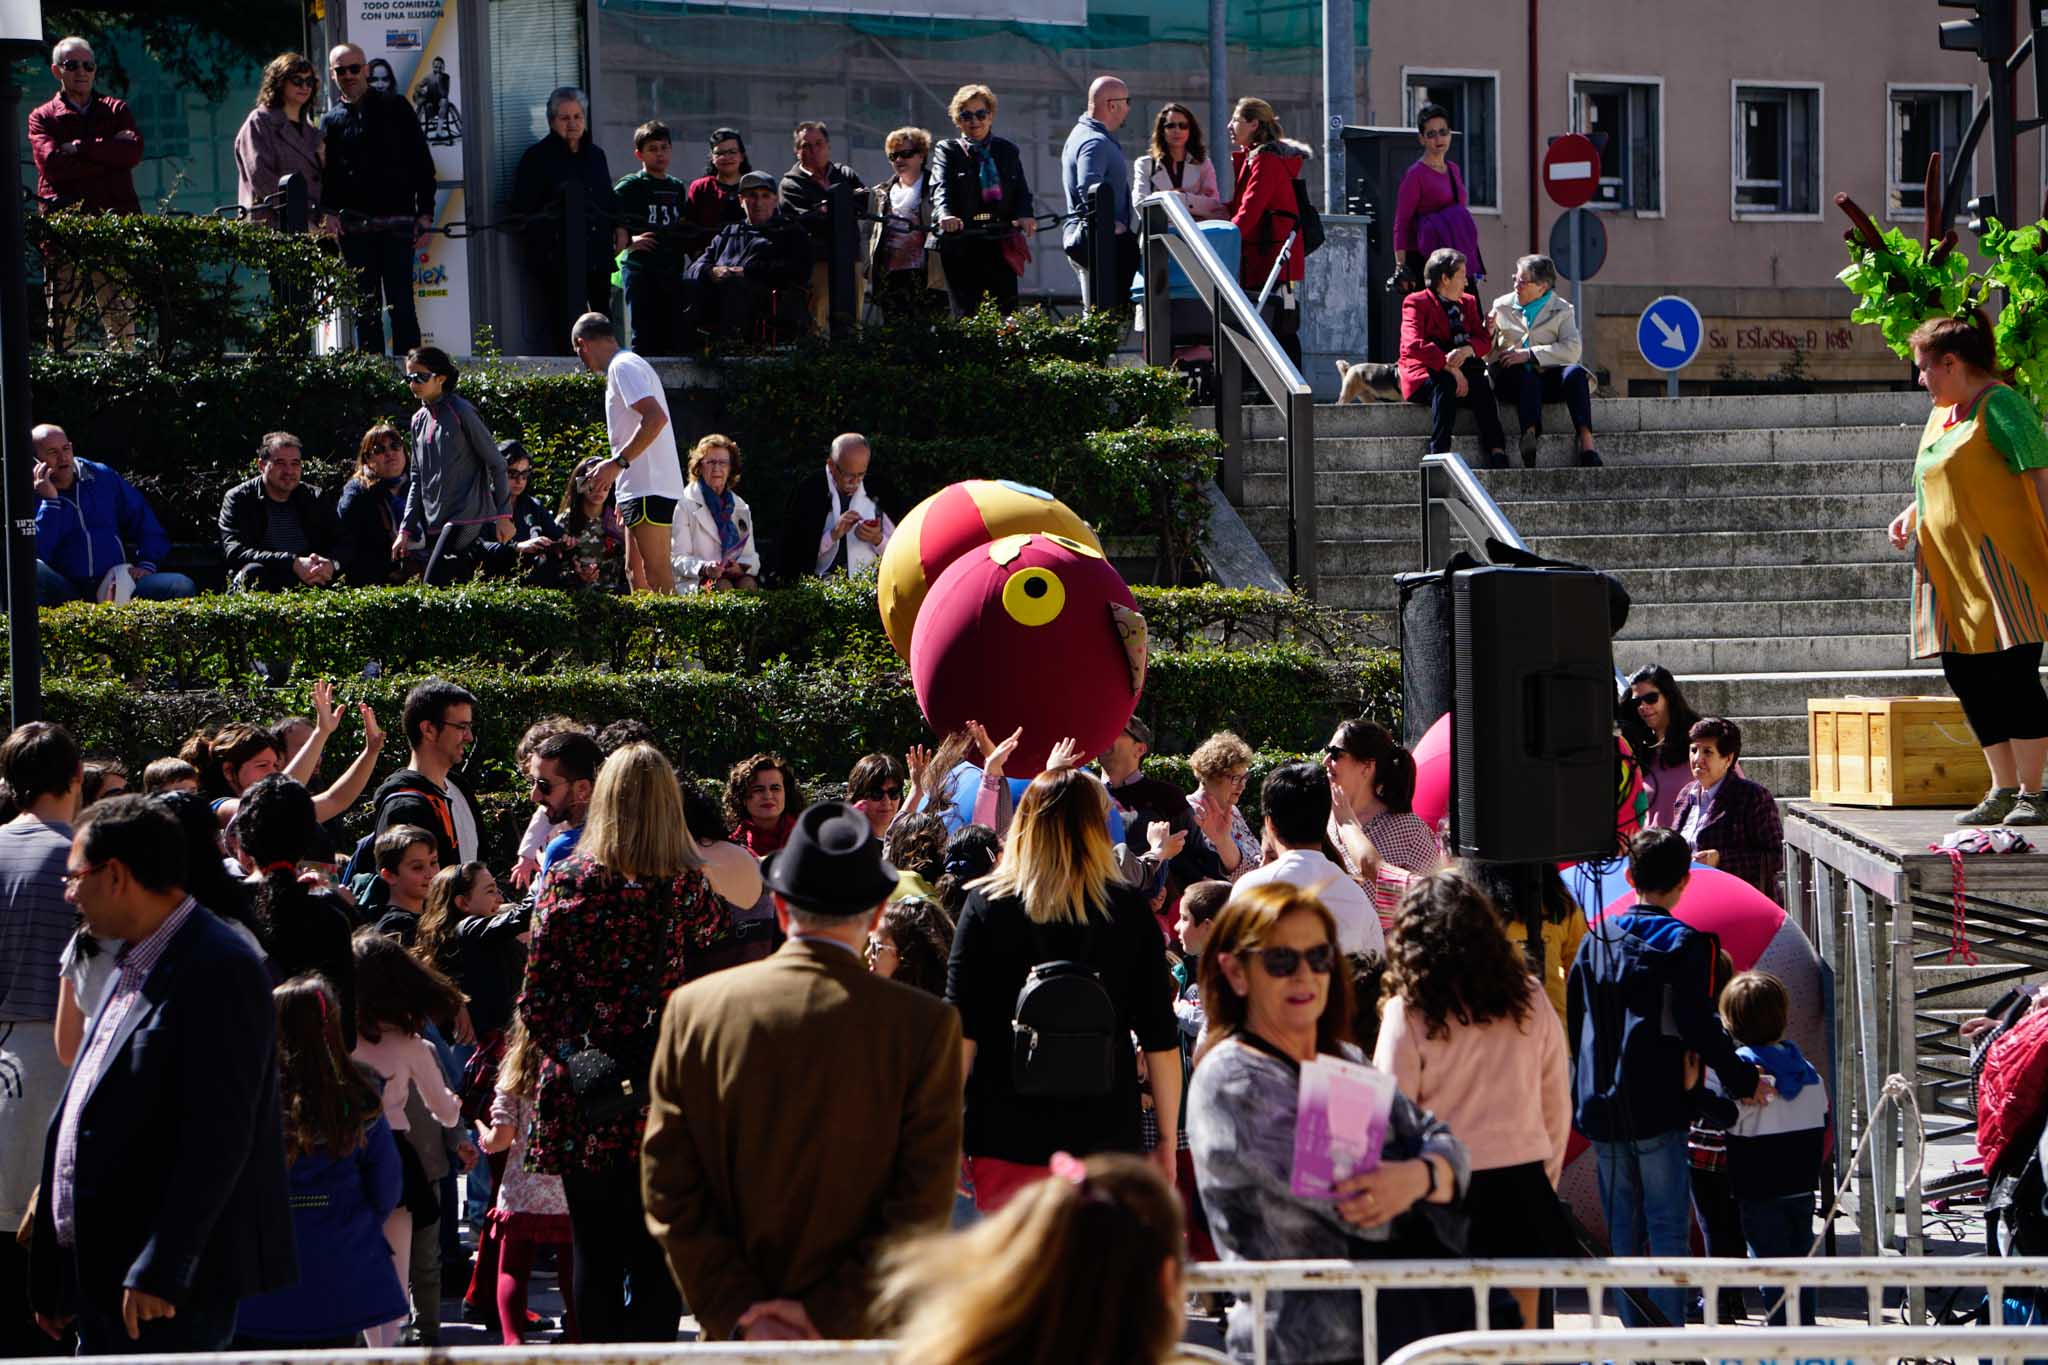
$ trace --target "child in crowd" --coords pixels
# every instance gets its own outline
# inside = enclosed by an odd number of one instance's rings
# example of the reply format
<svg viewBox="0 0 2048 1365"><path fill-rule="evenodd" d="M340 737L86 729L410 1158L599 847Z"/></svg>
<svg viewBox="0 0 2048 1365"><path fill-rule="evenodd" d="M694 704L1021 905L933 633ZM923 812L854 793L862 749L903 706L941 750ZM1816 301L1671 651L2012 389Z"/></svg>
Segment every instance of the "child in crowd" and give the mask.
<svg viewBox="0 0 2048 1365"><path fill-rule="evenodd" d="M487 1120L476 1125L479 1144L483 1152L505 1158L504 1173L488 1223L498 1247L495 1304L503 1344L521 1345L527 1316L528 1283L537 1250L544 1245L555 1246L561 1296L567 1310L564 1340L577 1341L571 1247L573 1241L562 1177L523 1169L528 1130L533 1120L539 1058L522 1021L515 1015L507 1033L506 1051L497 1073L497 1087Z"/></svg>
<svg viewBox="0 0 2048 1365"><path fill-rule="evenodd" d="M1775 1093L1768 1105L1734 1105L1720 1098L1716 1118L1728 1126L1726 1173L1751 1258L1804 1257L1812 1250L1816 1198L1830 1110L1826 1086L1797 1045L1784 1038L1790 1003L1784 984L1767 972L1749 971L1734 976L1720 996L1720 1012L1742 1059L1763 1069ZM1785 1325L1784 1290L1766 1287L1770 1326ZM1811 1325L1817 1308L1817 1292L1800 1290L1800 1322Z"/></svg>
<svg viewBox="0 0 2048 1365"><path fill-rule="evenodd" d="M1652 828L1636 835L1630 843L1628 873L1637 904L1598 923L1583 940L1568 978L1568 1039L1573 1049L1574 1122L1594 1146L1603 1207L1615 1256L1685 1257L1691 1252L1688 1134L1694 1105L1685 1078L1687 1051L1696 1052L1732 1098L1750 1099L1758 1085L1757 1066L1738 1056L1707 995L1716 945L1711 935L1694 931L1671 913L1689 881L1692 850L1678 832ZM1650 1301L1668 1323L1684 1322L1685 1290L1672 1288L1647 1290ZM1620 1315L1628 1326L1645 1326L1646 1318L1625 1298Z"/></svg>
<svg viewBox="0 0 2048 1365"><path fill-rule="evenodd" d="M463 1003L461 993L439 972L418 962L397 940L374 929L361 929L353 939L359 1040L352 1057L380 1077L383 1116L396 1136L404 1175L403 1200L387 1219L383 1230L401 1281L411 1285L415 1224L422 1229L439 1221L440 1199L414 1144L409 1140L408 1095L415 1092L437 1126L450 1129L460 1121L459 1102L447 1085L435 1050L422 1034L432 1018L451 1014ZM364 1335L373 1348L396 1345L403 1318L368 1329Z"/></svg>
<svg viewBox="0 0 2048 1365"><path fill-rule="evenodd" d="M621 279L632 318L634 351L647 357L678 354L678 323L683 309L682 272L690 263L683 236L686 183L667 174L672 160L672 140L669 128L657 120L641 124L634 132L634 156L642 169L619 180L614 188L618 209L631 239L619 258Z"/></svg>
<svg viewBox="0 0 2048 1365"><path fill-rule="evenodd" d="M375 927L410 948L414 943L429 888L439 870L438 846L432 833L415 825L395 825L377 838L374 848L377 873L366 897L358 897L365 911L381 911Z"/></svg>
<svg viewBox="0 0 2048 1365"><path fill-rule="evenodd" d="M278 1019L280 1094L299 1274L297 1285L241 1301L237 1313L237 1349L351 1349L363 1331L404 1317L407 1300L383 1228L399 1206L403 1180L400 1153L382 1109L378 1088L348 1054L342 1036L340 1005L324 977L302 974L277 987L273 996Z"/></svg>
<svg viewBox="0 0 2048 1365"><path fill-rule="evenodd" d="M143 794L150 795L174 791L198 792L200 784L199 770L181 757L169 756L152 761L144 769L142 786Z"/></svg>
<svg viewBox="0 0 2048 1365"><path fill-rule="evenodd" d="M591 455L577 465L558 511L568 549L567 585L589 587L605 592L622 593L625 589L624 543L625 532L610 484L598 492L596 475L604 460Z"/></svg>

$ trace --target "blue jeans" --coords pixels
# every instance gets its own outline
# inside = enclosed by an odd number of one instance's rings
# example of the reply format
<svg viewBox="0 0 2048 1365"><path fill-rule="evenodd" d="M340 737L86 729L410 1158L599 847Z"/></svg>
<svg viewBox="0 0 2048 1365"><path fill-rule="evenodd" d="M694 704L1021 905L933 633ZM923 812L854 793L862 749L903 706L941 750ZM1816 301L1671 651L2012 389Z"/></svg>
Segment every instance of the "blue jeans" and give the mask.
<svg viewBox="0 0 2048 1365"><path fill-rule="evenodd" d="M71 580L38 559L36 569L38 602L40 606L55 606L75 601L91 600L98 581ZM135 585L134 597L143 600L165 600L190 597L196 594L197 586L191 578L181 573L155 572L142 577Z"/></svg>
<svg viewBox="0 0 2048 1365"><path fill-rule="evenodd" d="M1804 1258L1812 1247L1816 1195L1809 1191L1791 1196L1738 1201L1737 1206L1750 1258ZM1768 1286L1763 1289L1766 1304L1772 1306L1768 1322L1775 1327L1787 1323L1783 1286ZM1799 1290L1801 1324L1812 1325L1817 1311L1817 1290Z"/></svg>
<svg viewBox="0 0 2048 1365"><path fill-rule="evenodd" d="M1690 1256L1690 1169L1687 1129L1679 1128L1668 1133L1634 1141L1594 1142L1601 1199L1614 1257L1649 1256L1676 1260ZM1670 1326L1684 1327L1686 1291L1674 1288L1642 1291ZM1623 1299L1617 1312L1626 1327L1650 1326L1632 1304Z"/></svg>

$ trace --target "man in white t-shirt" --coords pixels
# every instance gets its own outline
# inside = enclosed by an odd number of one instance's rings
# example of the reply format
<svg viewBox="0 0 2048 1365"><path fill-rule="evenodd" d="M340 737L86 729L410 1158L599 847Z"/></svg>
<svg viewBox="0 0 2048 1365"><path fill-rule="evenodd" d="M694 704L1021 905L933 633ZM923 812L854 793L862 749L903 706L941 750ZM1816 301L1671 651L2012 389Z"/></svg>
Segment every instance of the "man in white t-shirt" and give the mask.
<svg viewBox="0 0 2048 1365"><path fill-rule="evenodd" d="M634 591L675 592L669 548L675 511L685 485L663 386L651 364L619 345L613 325L605 315L593 312L582 315L572 327L572 346L587 369L606 374L606 426L613 458L598 470L603 485L615 487L621 519L627 531L626 565Z"/></svg>
<svg viewBox="0 0 2048 1365"><path fill-rule="evenodd" d="M1267 777L1261 794L1266 842L1280 851L1236 881L1236 891L1271 882L1282 882L1315 893L1337 922L1340 950L1346 954L1367 953L1385 956L1384 932L1367 893L1321 851L1332 803L1328 775L1322 767L1305 761L1282 765Z"/></svg>

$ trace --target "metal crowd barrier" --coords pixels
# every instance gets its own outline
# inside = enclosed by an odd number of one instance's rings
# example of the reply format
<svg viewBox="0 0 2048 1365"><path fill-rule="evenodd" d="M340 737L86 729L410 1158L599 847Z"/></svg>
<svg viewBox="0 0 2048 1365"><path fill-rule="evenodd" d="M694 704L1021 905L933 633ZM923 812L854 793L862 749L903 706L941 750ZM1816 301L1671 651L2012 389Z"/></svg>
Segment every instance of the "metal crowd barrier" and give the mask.
<svg viewBox="0 0 2048 1365"><path fill-rule="evenodd" d="M1557 1362L1702 1359L1721 1365L1742 1361L1795 1362L1799 1365L1828 1365L1906 1360L2019 1359L2048 1357L2048 1328L1959 1330L1955 1328L1763 1328L1755 1329L1598 1331L1583 1333L1527 1332L1449 1334L1413 1343L1390 1358L1387 1365L1505 1365L1509 1362Z"/></svg>
<svg viewBox="0 0 2048 1365"><path fill-rule="evenodd" d="M1789 1322L1799 1326L1799 1288L1866 1290L1867 1329L1886 1328L1884 1291L1983 1285L1991 1302L1993 1327L2003 1327L2003 1292L2009 1288L2048 1288L2048 1258L1926 1257L1815 1257L1749 1260L1728 1258L1667 1260L1653 1258L1482 1260L1203 1262L1187 1267L1188 1292L1227 1292L1251 1299L1254 1324L1253 1365L1265 1365L1269 1353L1264 1326L1268 1295L1274 1291L1347 1291L1359 1294L1365 1365L1380 1365L1376 1315L1378 1294L1403 1290L1463 1288L1473 1292L1480 1339L1554 1340L1554 1333L1490 1333L1489 1292L1512 1289L1583 1289L1595 1327L1607 1316L1609 1294L1623 1288L1704 1289L1706 1326L1692 1330L1659 1329L1687 1344L1682 1350L1612 1349L1554 1356L1506 1355L1496 1359L1612 1360L1715 1357L1705 1334L1741 1335L1789 1329L1723 1328L1718 1319L1718 1289L1766 1286L1782 1291ZM1977 1347L1977 1329L1970 1329L1973 1354L1994 1354ZM1388 1365L1405 1359L1406 1350L1389 1359ZM2048 1328L2039 1343L2048 1347ZM1952 1345L1958 1329L1948 1330Z"/></svg>

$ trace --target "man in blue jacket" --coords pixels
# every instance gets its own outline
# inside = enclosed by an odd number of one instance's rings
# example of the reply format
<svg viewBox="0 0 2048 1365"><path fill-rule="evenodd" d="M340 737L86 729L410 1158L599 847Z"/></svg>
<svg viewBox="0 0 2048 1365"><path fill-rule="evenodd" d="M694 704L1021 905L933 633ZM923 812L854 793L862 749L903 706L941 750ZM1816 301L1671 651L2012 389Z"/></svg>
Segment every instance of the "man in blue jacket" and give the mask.
<svg viewBox="0 0 2048 1365"><path fill-rule="evenodd" d="M1120 285L1111 285L1109 298L1127 290L1139 266L1139 249L1132 223L1131 176L1126 157L1115 135L1129 113L1131 101L1125 82L1109 75L1093 80L1088 92L1089 106L1071 130L1062 151L1062 177L1069 217L1062 227L1062 244L1086 292L1088 288L1089 253L1088 224L1085 216L1088 190L1099 183L1108 186L1115 200L1115 259Z"/></svg>
<svg viewBox="0 0 2048 1365"><path fill-rule="evenodd" d="M812 272L812 245L804 229L779 210L775 181L762 172L750 172L740 180L739 195L746 215L743 221L721 227L698 259L685 270L686 289L698 326L710 336L746 340L757 322L766 322L782 336L802 335L808 313L808 285Z"/></svg>
<svg viewBox="0 0 2048 1365"><path fill-rule="evenodd" d="M128 595L149 600L189 597L196 592L195 582L184 574L158 571L170 551L170 541L140 492L108 465L75 457L70 440L62 428L45 423L31 433L38 457L35 469L38 601L46 607L76 600L124 600ZM126 583L108 576L118 566Z"/></svg>
<svg viewBox="0 0 2048 1365"><path fill-rule="evenodd" d="M234 1337L238 1300L292 1284L299 1274L282 1138L276 1032L269 976L259 953L185 892L184 842L174 817L148 798L123 795L97 803L76 829L67 863L66 894L95 936L122 941L107 994L87 1025L83 1048L49 1123L32 1238L30 1295L38 1323L53 1338L75 1322L82 1354L202 1352L223 1350Z"/></svg>
<svg viewBox="0 0 2048 1365"><path fill-rule="evenodd" d="M1712 984L1718 945L1713 935L1691 929L1671 913L1689 880L1692 850L1675 830L1651 829L1638 834L1630 845L1628 876L1638 900L1629 910L1596 923L1582 943L1568 978L1568 1035L1573 1044L1574 1121L1595 1147L1600 1190L1613 1256L1685 1257L1689 1254L1690 1200L1689 1130L1695 1111L1686 1074L1690 1052L1714 1073L1724 1094L1741 1101L1758 1097L1758 1068L1740 1058L1717 1013ZM1685 1290L1650 1290L1648 1298L1670 1325L1683 1326ZM1633 1303L1623 1300L1620 1316L1630 1326L1648 1325Z"/></svg>

